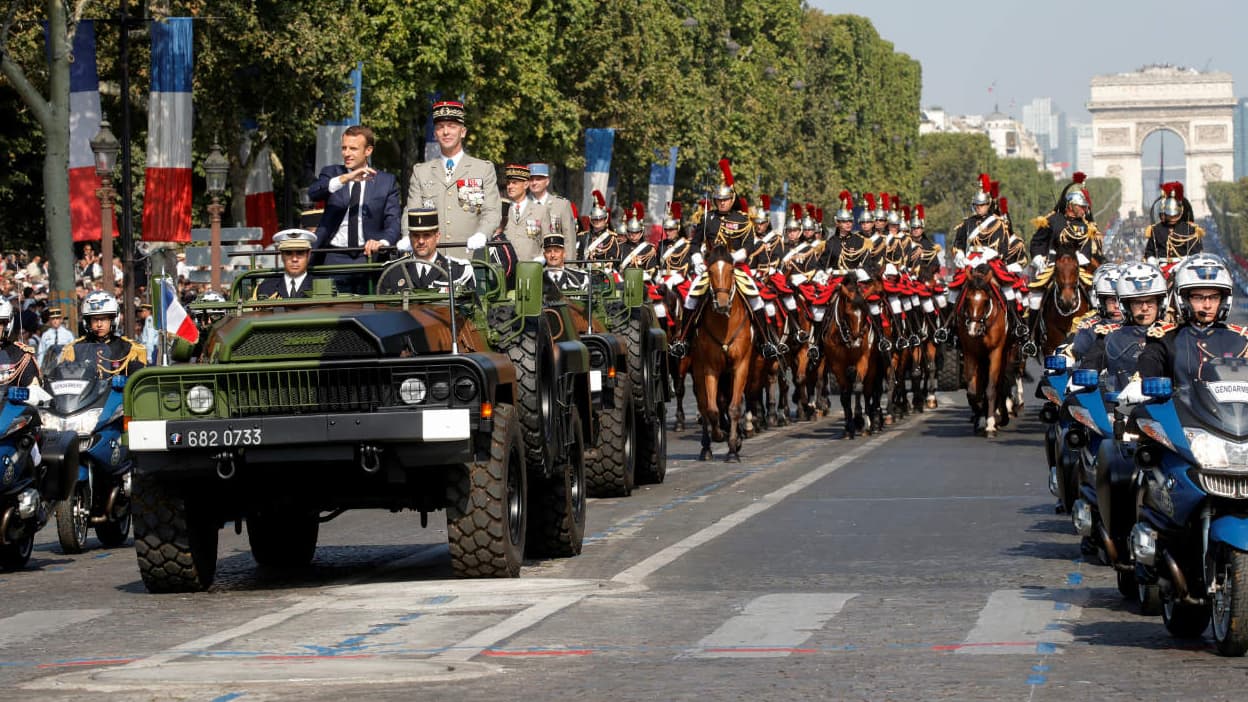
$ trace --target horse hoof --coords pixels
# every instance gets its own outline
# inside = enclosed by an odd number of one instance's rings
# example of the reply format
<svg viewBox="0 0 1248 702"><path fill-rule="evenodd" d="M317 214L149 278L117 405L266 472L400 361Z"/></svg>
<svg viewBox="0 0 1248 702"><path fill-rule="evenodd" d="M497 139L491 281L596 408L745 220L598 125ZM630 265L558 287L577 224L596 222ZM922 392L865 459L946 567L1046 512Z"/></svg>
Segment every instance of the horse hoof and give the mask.
<svg viewBox="0 0 1248 702"><path fill-rule="evenodd" d="M740 463L741 461L739 454L735 452L729 452L726 457L725 460L726 463Z"/></svg>
<svg viewBox="0 0 1248 702"><path fill-rule="evenodd" d="M675 423L673 430L676 432L681 432L685 431L686 427L684 422L679 421Z"/></svg>
<svg viewBox="0 0 1248 702"><path fill-rule="evenodd" d="M699 461L705 461L710 460L713 456L713 451L709 448L705 448L701 450L699 457Z"/></svg>
<svg viewBox="0 0 1248 702"><path fill-rule="evenodd" d="M985 430L985 437L989 439L997 437L997 432L994 428L994 430Z"/></svg>

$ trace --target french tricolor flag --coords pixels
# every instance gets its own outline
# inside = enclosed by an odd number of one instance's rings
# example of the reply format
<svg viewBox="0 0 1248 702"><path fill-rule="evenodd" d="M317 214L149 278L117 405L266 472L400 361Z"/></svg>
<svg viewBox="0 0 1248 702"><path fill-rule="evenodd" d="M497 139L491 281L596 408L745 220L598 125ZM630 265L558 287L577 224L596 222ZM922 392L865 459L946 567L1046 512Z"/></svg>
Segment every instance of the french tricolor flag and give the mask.
<svg viewBox="0 0 1248 702"><path fill-rule="evenodd" d="M143 239L147 241L189 242L190 236L192 197L192 103L193 39L191 18L171 18L150 23L152 63L152 71L149 111L146 179L144 198Z"/></svg>
<svg viewBox="0 0 1248 702"><path fill-rule="evenodd" d="M71 226L74 242L101 240L101 208L96 192L100 186L100 180L95 171L93 154L90 147L90 140L98 133L101 122L101 111L96 60L96 47L93 22L87 19L78 23L73 44L74 61L70 65L70 144L69 167L70 207Z"/></svg>
<svg viewBox="0 0 1248 702"><path fill-rule="evenodd" d="M184 307L180 303L174 289L172 281L168 278L160 278L161 310L164 331L184 339L191 344L198 343L199 331Z"/></svg>
<svg viewBox="0 0 1248 702"><path fill-rule="evenodd" d="M278 229L278 225L271 167L271 153L267 143L258 153L249 171L245 190L246 226L261 228L263 232L262 243L267 246ZM248 132L243 138L241 146L241 161L246 164L251 148L251 136L256 128L254 124L244 125Z"/></svg>

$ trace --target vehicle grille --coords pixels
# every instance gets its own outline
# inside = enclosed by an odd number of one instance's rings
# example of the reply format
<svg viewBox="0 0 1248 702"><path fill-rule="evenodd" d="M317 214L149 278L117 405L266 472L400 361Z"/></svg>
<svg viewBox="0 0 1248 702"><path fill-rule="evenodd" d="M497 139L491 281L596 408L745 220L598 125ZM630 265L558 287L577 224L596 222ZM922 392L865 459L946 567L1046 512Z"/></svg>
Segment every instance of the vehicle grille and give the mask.
<svg viewBox="0 0 1248 702"><path fill-rule="evenodd" d="M379 353L374 343L352 326L330 329L315 328L306 330L274 329L259 329L252 332L237 346L232 350L232 357L237 360L286 358L311 355L324 358L369 356Z"/></svg>
<svg viewBox="0 0 1248 702"><path fill-rule="evenodd" d="M1215 496L1227 498L1248 498L1248 475L1213 474L1206 472L1202 472L1198 475L1200 487L1206 492Z"/></svg>

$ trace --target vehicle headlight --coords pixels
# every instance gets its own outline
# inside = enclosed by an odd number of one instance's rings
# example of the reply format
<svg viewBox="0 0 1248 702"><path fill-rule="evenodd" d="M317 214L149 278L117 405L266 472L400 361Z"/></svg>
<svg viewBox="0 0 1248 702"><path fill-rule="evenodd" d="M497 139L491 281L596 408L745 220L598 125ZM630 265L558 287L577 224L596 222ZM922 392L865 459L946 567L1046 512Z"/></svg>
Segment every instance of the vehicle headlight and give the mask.
<svg viewBox="0 0 1248 702"><path fill-rule="evenodd" d="M413 377L404 380L401 384L399 390L400 397L403 402L409 404L417 404L421 403L425 400L427 389L425 382L422 379Z"/></svg>
<svg viewBox="0 0 1248 702"><path fill-rule="evenodd" d="M85 411L79 414L66 418L64 423L65 429L75 431L81 435L88 435L92 434L98 424L103 411L103 407L97 407Z"/></svg>
<svg viewBox="0 0 1248 702"><path fill-rule="evenodd" d="M472 377L466 376L461 376L455 380L454 390L455 396L460 402L468 402L474 399L477 394L477 386L476 382Z"/></svg>
<svg viewBox="0 0 1248 702"><path fill-rule="evenodd" d="M63 420L60 417L49 412L41 412L40 416L42 428L46 431L64 431L65 429Z"/></svg>
<svg viewBox="0 0 1248 702"><path fill-rule="evenodd" d="M433 383L430 392L434 400L441 402L446 400L450 396L451 388L449 383L444 380L438 380Z"/></svg>
<svg viewBox="0 0 1248 702"><path fill-rule="evenodd" d="M1243 444L1224 440L1202 429L1185 427L1183 431L1189 443L1193 455L1203 468L1228 468L1248 470L1248 443Z"/></svg>
<svg viewBox="0 0 1248 702"><path fill-rule="evenodd" d="M606 356L600 349L591 349L589 354L590 366L592 368L602 368L606 362Z"/></svg>
<svg viewBox="0 0 1248 702"><path fill-rule="evenodd" d="M200 414L206 413L212 409L214 401L213 393L210 388L202 385L196 385L189 389L186 398L188 407L193 413Z"/></svg>
<svg viewBox="0 0 1248 702"><path fill-rule="evenodd" d="M1156 420L1147 418L1141 418L1137 420L1137 424L1144 435L1172 451L1175 450L1173 443L1167 436L1162 424Z"/></svg>

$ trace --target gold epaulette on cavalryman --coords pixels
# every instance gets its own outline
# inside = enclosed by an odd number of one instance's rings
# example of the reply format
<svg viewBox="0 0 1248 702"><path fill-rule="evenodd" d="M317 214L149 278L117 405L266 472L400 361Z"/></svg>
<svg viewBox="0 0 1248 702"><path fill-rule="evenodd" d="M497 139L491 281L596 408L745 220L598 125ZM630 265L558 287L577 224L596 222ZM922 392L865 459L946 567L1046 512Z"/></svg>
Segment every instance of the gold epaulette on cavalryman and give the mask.
<svg viewBox="0 0 1248 702"><path fill-rule="evenodd" d="M1075 320L1074 325L1074 329L1082 329L1090 327L1094 325L1100 321L1097 310L1089 310Z"/></svg>
<svg viewBox="0 0 1248 702"><path fill-rule="evenodd" d="M1048 218L1044 216L1037 216L1031 220L1032 225L1038 229L1048 227Z"/></svg>
<svg viewBox="0 0 1248 702"><path fill-rule="evenodd" d="M1161 338L1167 333L1177 328L1176 324L1169 322L1156 322L1150 326L1147 332L1147 336L1154 338Z"/></svg>
<svg viewBox="0 0 1248 702"><path fill-rule="evenodd" d="M1204 237L1206 233L1205 229L1198 225L1192 224L1193 232L1198 239Z"/></svg>
<svg viewBox="0 0 1248 702"><path fill-rule="evenodd" d="M14 345L24 352L32 354L36 353L35 348L24 343L19 341L14 341Z"/></svg>

